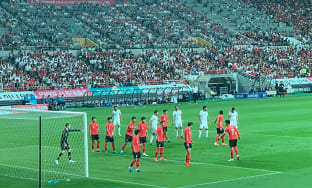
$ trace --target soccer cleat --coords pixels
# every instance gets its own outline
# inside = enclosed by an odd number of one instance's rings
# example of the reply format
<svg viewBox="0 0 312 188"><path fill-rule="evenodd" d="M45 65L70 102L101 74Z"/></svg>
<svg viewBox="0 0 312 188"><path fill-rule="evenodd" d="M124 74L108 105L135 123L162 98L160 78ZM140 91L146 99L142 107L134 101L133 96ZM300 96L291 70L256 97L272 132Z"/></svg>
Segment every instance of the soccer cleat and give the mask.
<svg viewBox="0 0 312 188"><path fill-rule="evenodd" d="M225 146L229 144L223 143L221 144Z"/></svg>
<svg viewBox="0 0 312 188"><path fill-rule="evenodd" d="M121 134L118 134L118 136L121 136Z"/></svg>
<svg viewBox="0 0 312 188"><path fill-rule="evenodd" d="M189 162L188 162L189 166L193 164Z"/></svg>
<svg viewBox="0 0 312 188"><path fill-rule="evenodd" d="M181 136L181 138L184 138L184 136Z"/></svg>
<svg viewBox="0 0 312 188"><path fill-rule="evenodd" d="M120 155L123 155L123 151L122 152L121 150Z"/></svg>
<svg viewBox="0 0 312 188"><path fill-rule="evenodd" d="M57 160L55 162L57 166L59 164L59 160Z"/></svg>
<svg viewBox="0 0 312 188"><path fill-rule="evenodd" d="M152 143L148 143L151 145L152 145Z"/></svg>
<svg viewBox="0 0 312 188"><path fill-rule="evenodd" d="M101 149L100 151L98 148L96 152L101 152Z"/></svg>
<svg viewBox="0 0 312 188"><path fill-rule="evenodd" d="M69 160L69 163L75 163L75 161L71 160Z"/></svg>
<svg viewBox="0 0 312 188"><path fill-rule="evenodd" d="M177 139L180 137L176 136Z"/></svg>
<svg viewBox="0 0 312 188"><path fill-rule="evenodd" d="M117 152L115 151L113 151L113 154L117 154Z"/></svg>
<svg viewBox="0 0 312 188"><path fill-rule="evenodd" d="M172 141L168 140L166 141L169 143Z"/></svg>
<svg viewBox="0 0 312 188"><path fill-rule="evenodd" d="M227 161L234 161L234 159L232 158Z"/></svg>
<svg viewBox="0 0 312 188"><path fill-rule="evenodd" d="M130 174L132 172L132 168L130 166L128 170L129 172Z"/></svg>
<svg viewBox="0 0 312 188"><path fill-rule="evenodd" d="M107 150L106 152L105 150L105 154L108 154Z"/></svg>
<svg viewBox="0 0 312 188"><path fill-rule="evenodd" d="M145 153L143 153L143 156L147 157L149 156Z"/></svg>
<svg viewBox="0 0 312 188"><path fill-rule="evenodd" d="M191 166L193 164L189 162L185 162L186 167L187 166Z"/></svg>
<svg viewBox="0 0 312 188"><path fill-rule="evenodd" d="M141 172L141 170L140 169L136 169L136 172Z"/></svg>
<svg viewBox="0 0 312 188"><path fill-rule="evenodd" d="M156 162L159 160L155 157L154 160Z"/></svg>
<svg viewBox="0 0 312 188"><path fill-rule="evenodd" d="M166 159L162 157L161 156L160 160L165 161Z"/></svg>
<svg viewBox="0 0 312 188"><path fill-rule="evenodd" d="M94 152L94 149L92 149L92 152Z"/></svg>
<svg viewBox="0 0 312 188"><path fill-rule="evenodd" d="M239 160L239 155L237 155L237 160Z"/></svg>
<svg viewBox="0 0 312 188"><path fill-rule="evenodd" d="M219 146L219 144L215 142L214 144L215 146Z"/></svg>

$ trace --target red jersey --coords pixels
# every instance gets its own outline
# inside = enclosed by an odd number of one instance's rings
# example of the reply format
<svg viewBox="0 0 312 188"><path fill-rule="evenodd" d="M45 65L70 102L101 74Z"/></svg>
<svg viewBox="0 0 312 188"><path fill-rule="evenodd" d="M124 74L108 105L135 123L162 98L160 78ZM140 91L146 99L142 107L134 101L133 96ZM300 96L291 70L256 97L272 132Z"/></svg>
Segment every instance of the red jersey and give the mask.
<svg viewBox="0 0 312 188"><path fill-rule="evenodd" d="M229 136L229 140L236 140L238 135L239 138L240 136L238 129L234 126L232 125L229 125L225 130L225 132L228 132Z"/></svg>
<svg viewBox="0 0 312 188"><path fill-rule="evenodd" d="M140 152L140 141L138 136L134 135L132 140L132 144L134 145L133 149L134 147L133 152Z"/></svg>
<svg viewBox="0 0 312 188"><path fill-rule="evenodd" d="M223 128L223 116L222 115L218 115L216 119L216 120L218 124L217 123L217 128Z"/></svg>
<svg viewBox="0 0 312 188"><path fill-rule="evenodd" d="M135 128L135 123L134 123L131 121L128 125L127 132L126 130L126 135L133 136L133 131Z"/></svg>
<svg viewBox="0 0 312 188"><path fill-rule="evenodd" d="M146 137L146 132L148 128L147 125L147 123L143 123L141 121L138 125L138 129L140 130L139 137Z"/></svg>
<svg viewBox="0 0 312 188"><path fill-rule="evenodd" d="M106 136L113 136L114 124L112 123L107 123L106 126Z"/></svg>
<svg viewBox="0 0 312 188"><path fill-rule="evenodd" d="M93 122L95 123L91 122L89 125L89 130L90 128L91 135L97 135L98 133L98 122Z"/></svg>
<svg viewBox="0 0 312 188"><path fill-rule="evenodd" d="M184 135L185 139L184 143L192 143L191 133L191 129L188 127L186 127L184 131Z"/></svg>
<svg viewBox="0 0 312 188"><path fill-rule="evenodd" d="M164 127L167 127L168 119L168 115L166 114L162 114L160 118L161 121L164 121Z"/></svg>
<svg viewBox="0 0 312 188"><path fill-rule="evenodd" d="M156 131L157 137L157 141L159 142L163 142L164 140L164 136L163 127L161 126L159 126Z"/></svg>

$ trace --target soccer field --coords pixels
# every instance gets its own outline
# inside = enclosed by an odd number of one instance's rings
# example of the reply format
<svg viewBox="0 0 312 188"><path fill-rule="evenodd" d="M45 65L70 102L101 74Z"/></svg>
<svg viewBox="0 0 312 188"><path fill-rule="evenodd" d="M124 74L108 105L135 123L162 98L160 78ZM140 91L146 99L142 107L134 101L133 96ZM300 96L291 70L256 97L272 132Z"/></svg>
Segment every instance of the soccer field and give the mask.
<svg viewBox="0 0 312 188"><path fill-rule="evenodd" d="M252 99L246 100L218 101L193 103L180 103L179 108L183 111L184 127L188 121L194 122L192 137L194 143L191 156L192 166L187 167L184 165L186 152L181 138L175 139L175 131L171 121L175 104L140 106L120 107L122 114L122 137L115 136L116 149L119 153L124 141L124 134L131 117L137 116L137 124L142 116L150 118L154 110L159 110L161 115L162 109L168 109L170 124L168 128L168 133L171 143L165 143L164 156L168 161L154 162L153 158L156 148L155 144L146 146L149 157L142 157L140 165L141 173L128 173L128 167L133 158L129 143L123 156L112 153L111 144L108 145L109 154L99 153L92 153L89 143L89 168L90 178L72 177L70 182L62 180L57 184L49 184L43 181L43 187L64 188L72 188L76 187L85 188L116 187L198 187L219 188L223 187L242 188L257 187L255 188L270 187L275 188L312 187L311 178L312 180L312 115L312 95L300 95L281 98ZM32 152L33 143L21 143L17 146L12 146L6 136L10 133L15 143L27 136L21 131L11 133L8 126L0 132L0 187L7 188L19 187L28 188L38 187L38 182L31 180L23 179L23 173L31 172L36 170L28 167L28 158L34 153L38 152L34 147ZM242 138L238 142L238 148L241 160L230 162L226 161L230 158L230 151L229 146L213 146L217 128L213 124L209 125L209 139L205 138L204 131L201 139L198 139L199 119L199 112L205 104L208 109L211 124L218 115L218 110L224 110L224 120L232 107L236 107L239 114L239 130ZM96 108L92 109L81 109L73 111L88 112L88 124L92 116L96 116L100 126L101 149L104 149L104 140L106 119L111 115L112 108ZM16 168L20 168L23 172L16 171L16 177L5 176L3 172L13 168L5 162L14 155L25 157L25 161L16 162ZM49 165L54 165L54 161L60 151L54 148L49 159L43 161ZM57 134L55 144L58 149L61 130L56 130ZM59 118L55 123L66 124ZM72 145L73 151L73 160L75 160L75 149ZM67 161L67 154L60 160ZM6 123L1 119L1 127ZM84 170L74 168L71 170Z"/></svg>

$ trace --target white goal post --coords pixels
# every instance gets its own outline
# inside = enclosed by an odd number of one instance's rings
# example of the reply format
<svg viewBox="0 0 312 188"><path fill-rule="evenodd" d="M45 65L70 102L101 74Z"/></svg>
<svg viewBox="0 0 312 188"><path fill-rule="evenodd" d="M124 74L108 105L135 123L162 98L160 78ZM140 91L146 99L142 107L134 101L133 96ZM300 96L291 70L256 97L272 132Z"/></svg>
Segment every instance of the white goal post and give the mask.
<svg viewBox="0 0 312 188"><path fill-rule="evenodd" d="M89 177L88 156L88 137L87 114L83 112L55 111L46 111L29 109L0 108L0 115L0 136L9 138L7 143L0 144L0 152L2 150L7 152L7 156L4 161L1 157L0 171L4 172L8 176L12 176L23 179L31 179L36 180L38 172L38 166L36 166L36 160L40 159L37 154L41 155L41 143L39 147L41 135L42 135L44 155L42 162L43 167L42 170L44 177L43 181L56 180L64 178L65 179L70 176L79 177ZM62 131L65 127L64 126L67 122L71 123L73 129L81 130L81 133L70 133L69 140L74 159L78 161L74 164L70 164L67 162L65 154L62 156L60 165L55 165L55 159L61 151L59 144ZM18 139L10 142L11 132L15 132ZM18 158L15 153L17 148L24 158ZM44 131L39 133L39 126ZM38 143L37 144L38 135L40 134ZM20 172L22 168L26 172ZM42 117L42 127L40 120ZM41 165L40 167L39 174L41 171ZM41 160L37 162L40 164Z"/></svg>

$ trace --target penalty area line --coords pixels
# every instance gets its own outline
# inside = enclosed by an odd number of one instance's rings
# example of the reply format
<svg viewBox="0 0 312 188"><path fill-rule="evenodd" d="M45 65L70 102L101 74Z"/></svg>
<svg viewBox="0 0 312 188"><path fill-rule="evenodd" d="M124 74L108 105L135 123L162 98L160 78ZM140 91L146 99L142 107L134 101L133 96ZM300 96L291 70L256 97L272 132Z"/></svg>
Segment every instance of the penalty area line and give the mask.
<svg viewBox="0 0 312 188"><path fill-rule="evenodd" d="M208 185L213 184L222 183L227 182L240 180L253 178L266 176L270 175L274 175L282 173L280 172L271 172L273 173L261 174L262 175L247 176L238 178L228 179L212 182L210 182L199 184L195 184L187 186L179 187L177 188L184 188L195 187Z"/></svg>

